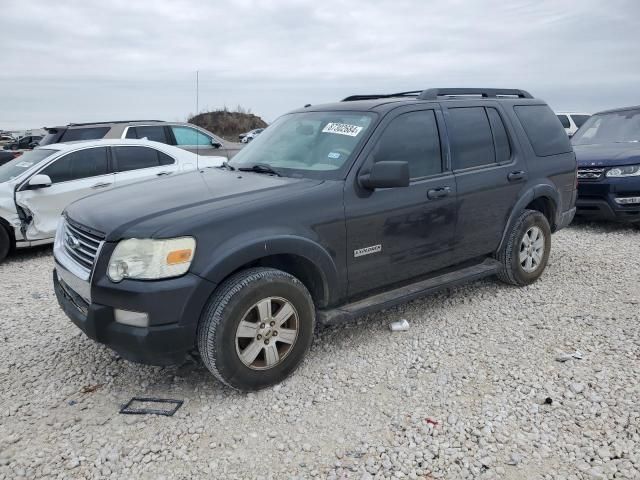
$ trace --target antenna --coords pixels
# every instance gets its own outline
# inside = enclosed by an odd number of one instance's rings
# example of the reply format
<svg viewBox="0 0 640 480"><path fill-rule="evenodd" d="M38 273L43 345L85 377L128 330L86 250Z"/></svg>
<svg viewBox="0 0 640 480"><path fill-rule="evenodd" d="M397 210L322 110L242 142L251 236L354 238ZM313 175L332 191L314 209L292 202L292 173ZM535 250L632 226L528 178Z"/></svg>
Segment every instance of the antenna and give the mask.
<svg viewBox="0 0 640 480"><path fill-rule="evenodd" d="M196 70L196 112L195 117L197 117L199 113L199 72L200 71ZM200 168L199 161L199 138L200 137L196 136L196 148L197 162L197 166L198 170Z"/></svg>

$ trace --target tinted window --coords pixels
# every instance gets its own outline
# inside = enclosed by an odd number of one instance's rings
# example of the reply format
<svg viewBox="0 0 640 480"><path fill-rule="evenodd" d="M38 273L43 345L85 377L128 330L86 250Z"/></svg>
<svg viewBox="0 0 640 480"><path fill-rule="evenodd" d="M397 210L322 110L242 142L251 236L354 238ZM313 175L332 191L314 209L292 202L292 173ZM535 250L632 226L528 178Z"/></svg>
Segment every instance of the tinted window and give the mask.
<svg viewBox="0 0 640 480"><path fill-rule="evenodd" d="M169 143L164 126L136 126L135 130L137 134L137 138L141 139L146 138L151 141L154 141L167 144Z"/></svg>
<svg viewBox="0 0 640 480"><path fill-rule="evenodd" d="M125 138L132 139L138 139L136 127L129 127L127 130L125 137Z"/></svg>
<svg viewBox="0 0 640 480"><path fill-rule="evenodd" d="M547 156L570 152L572 148L568 137L562 127L561 123L549 107L545 105L528 105L524 106L515 106L514 109L537 156Z"/></svg>
<svg viewBox="0 0 640 480"><path fill-rule="evenodd" d="M494 138L495 146L496 160L498 163L510 161L511 156L511 151L510 144L507 132L502 119L497 110L493 108L487 108L486 110L489 118Z"/></svg>
<svg viewBox="0 0 640 480"><path fill-rule="evenodd" d="M454 169L462 169L481 166L495 163L495 155L492 135L488 117L483 107L449 108L450 137Z"/></svg>
<svg viewBox="0 0 640 480"><path fill-rule="evenodd" d="M580 128L590 117L590 115L571 115L572 118L577 127Z"/></svg>
<svg viewBox="0 0 640 480"><path fill-rule="evenodd" d="M640 142L640 110L623 110L625 111L614 112L603 114L597 114L589 118L573 137L572 142L575 145L618 143L636 143Z"/></svg>
<svg viewBox="0 0 640 480"><path fill-rule="evenodd" d="M49 176L54 184L58 183L108 174L108 168L107 151L106 147L86 149L68 154L56 160L50 165L45 168L41 173Z"/></svg>
<svg viewBox="0 0 640 480"><path fill-rule="evenodd" d="M560 121L563 127L566 128L570 128L570 122L568 116L564 115L557 115L557 117Z"/></svg>
<svg viewBox="0 0 640 480"><path fill-rule="evenodd" d="M410 178L417 178L435 174L442 172L442 165L440 144L437 125L434 112L429 110L403 114L392 120L379 139L373 151L374 161L405 161L409 163Z"/></svg>
<svg viewBox="0 0 640 480"><path fill-rule="evenodd" d="M126 146L119 146L117 147L112 147L112 151L116 159L118 172L122 172L139 169L154 167L156 167L160 165L157 151L148 147Z"/></svg>
<svg viewBox="0 0 640 480"><path fill-rule="evenodd" d="M180 146L191 146L195 145L206 146L211 146L212 138L190 127L176 126L171 127L176 140L176 144Z"/></svg>
<svg viewBox="0 0 640 480"><path fill-rule="evenodd" d="M67 142L85 140L101 139L106 135L110 128L108 127L89 127L85 128L68 128L63 134L59 142Z"/></svg>
<svg viewBox="0 0 640 480"><path fill-rule="evenodd" d="M159 161L160 165L167 165L174 164L175 160L171 157L170 156L159 151L158 150Z"/></svg>

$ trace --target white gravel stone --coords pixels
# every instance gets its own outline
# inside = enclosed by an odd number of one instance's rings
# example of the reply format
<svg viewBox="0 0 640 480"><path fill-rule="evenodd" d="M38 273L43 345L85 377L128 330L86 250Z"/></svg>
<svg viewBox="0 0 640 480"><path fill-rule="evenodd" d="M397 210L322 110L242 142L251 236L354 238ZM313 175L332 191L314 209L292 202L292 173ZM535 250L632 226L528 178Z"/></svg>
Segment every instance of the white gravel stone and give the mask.
<svg viewBox="0 0 640 480"><path fill-rule="evenodd" d="M221 386L199 363L163 368L128 363L109 349L88 339L63 315L55 301L50 278L53 263L49 247L15 254L0 266L0 480L19 478L161 478L169 480L187 478L302 478L369 479L373 478L466 479L524 478L534 480L640 478L640 402L638 396L640 333L639 313L640 289L640 232L624 226L579 224L554 235L550 266L539 282L525 288L513 288L490 279L437 294L385 312L375 313L351 325L317 329L313 347L301 368L281 385L251 395L241 394ZM119 416L120 405L139 395L186 400L174 417ZM388 323L406 317L412 328L403 334L390 333ZM556 361L560 353L570 356L563 362Z"/></svg>

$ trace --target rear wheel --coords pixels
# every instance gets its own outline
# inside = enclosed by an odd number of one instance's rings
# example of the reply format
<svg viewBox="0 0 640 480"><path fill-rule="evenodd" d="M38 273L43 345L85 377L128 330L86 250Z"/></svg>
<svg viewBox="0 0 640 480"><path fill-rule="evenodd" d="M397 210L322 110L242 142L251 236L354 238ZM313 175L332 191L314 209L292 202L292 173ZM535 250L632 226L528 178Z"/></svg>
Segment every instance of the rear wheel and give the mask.
<svg viewBox="0 0 640 480"><path fill-rule="evenodd" d="M11 249L12 244L11 242L11 238L8 231L0 224L0 263L6 258L9 253Z"/></svg>
<svg viewBox="0 0 640 480"><path fill-rule="evenodd" d="M292 373L300 364L312 342L315 319L315 309L309 292L298 279L283 271L266 268L252 268L235 274L223 283L212 296L201 318L198 329L198 347L204 363L217 378L227 385L243 391L257 390L279 383Z"/></svg>
<svg viewBox="0 0 640 480"><path fill-rule="evenodd" d="M546 267L551 247L551 230L547 219L541 212L530 210L525 210L516 221L509 232L502 248L497 254L497 258L502 264L497 276L504 282L520 286L531 284L541 276Z"/></svg>

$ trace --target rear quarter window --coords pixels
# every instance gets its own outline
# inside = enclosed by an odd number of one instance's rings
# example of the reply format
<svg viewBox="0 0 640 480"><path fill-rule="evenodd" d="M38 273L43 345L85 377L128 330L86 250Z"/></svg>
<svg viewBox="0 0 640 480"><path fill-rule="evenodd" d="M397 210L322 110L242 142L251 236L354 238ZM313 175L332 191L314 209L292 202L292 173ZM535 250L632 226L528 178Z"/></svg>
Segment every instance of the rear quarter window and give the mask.
<svg viewBox="0 0 640 480"><path fill-rule="evenodd" d="M536 155L540 157L550 156L564 153L571 152L572 148L568 137L560 121L551 109L546 105L520 105L513 108L523 128Z"/></svg>
<svg viewBox="0 0 640 480"><path fill-rule="evenodd" d="M58 141L61 142L69 142L74 141L89 140L102 139L109 131L110 127L89 127L85 128L70 128L66 130L62 136Z"/></svg>

